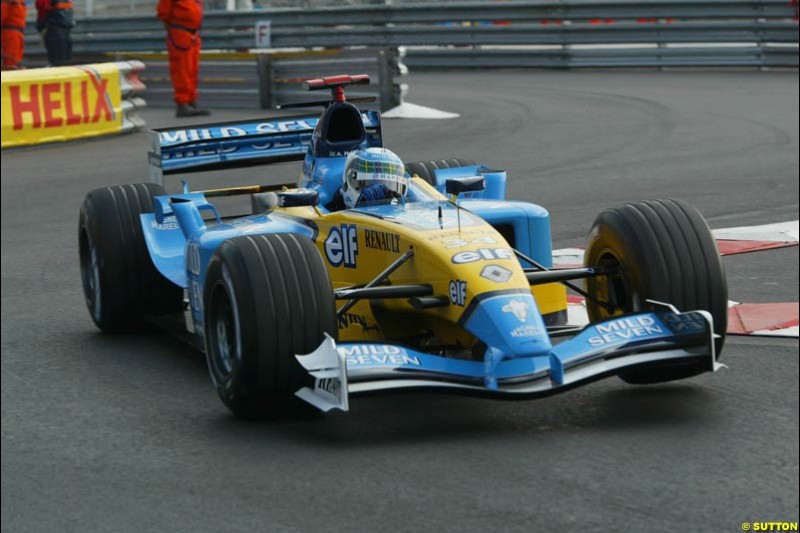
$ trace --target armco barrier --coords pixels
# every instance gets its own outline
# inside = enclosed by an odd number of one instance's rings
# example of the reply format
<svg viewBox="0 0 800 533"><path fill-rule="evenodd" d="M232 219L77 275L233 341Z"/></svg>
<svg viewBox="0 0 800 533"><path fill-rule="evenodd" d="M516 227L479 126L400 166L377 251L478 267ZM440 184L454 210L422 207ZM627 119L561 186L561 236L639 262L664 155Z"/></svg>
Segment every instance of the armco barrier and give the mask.
<svg viewBox="0 0 800 533"><path fill-rule="evenodd" d="M539 23L543 21L559 21L588 22L596 20L634 21L652 19L699 20L739 20L791 18L795 16L795 7L790 0L565 0L513 1L502 2L473 1L469 2L420 2L416 4L343 6L311 8L284 8L243 12L208 12L203 20L205 33L223 31L232 32L231 38L252 37L256 21L267 19L272 21L273 31L285 29L287 34L305 35L310 28L339 28L344 41L349 27L360 26L394 27L429 26L451 23L472 23L484 21L502 21L516 23ZM123 33L137 33L144 39L147 33L162 29L153 16L118 16L81 19L75 35L117 35ZM77 38L76 45L81 46L85 41Z"/></svg>
<svg viewBox="0 0 800 533"><path fill-rule="evenodd" d="M387 50L406 48L406 64L413 68L518 67L565 68L600 67L649 67L698 66L797 67L799 62L797 6L788 0L545 0L536 2L511 0L504 2L435 2L307 8L287 8L235 13L207 13L202 32L204 50L251 51L256 45L255 25L260 21L271 21L271 47L338 50L348 46ZM94 18L80 21L73 33L74 51L81 54L127 52L126 57L164 49L164 30L153 16ZM292 86L270 81L259 93L261 105L281 100L273 95L293 92ZM255 96L252 87L219 84L219 89L238 99ZM382 81L379 89L384 102L402 92ZM30 53L43 53L32 30L26 41ZM252 79L253 71L239 78ZM222 75L209 78L227 79ZM211 64L212 69L224 66Z"/></svg>
<svg viewBox="0 0 800 533"><path fill-rule="evenodd" d="M435 51L408 49L409 64L425 64L423 57L432 53L438 57L436 68L474 66L476 62L457 47L516 46L507 56L501 57L503 65L525 53L526 47L546 45L555 46L591 45L610 48L622 45L633 51L631 66L641 66L645 57L636 50L647 46L696 45L695 49L703 48L702 63L711 66L727 66L733 61L729 46L767 48L777 44L788 45L788 50L778 54L764 53L764 57L783 66L798 66L798 24L795 5L788 0L545 0L540 2L522 1L494 2L459 2L272 9L266 11L209 13L204 17L203 44L205 49L248 51L255 46L255 26L258 21L271 20L271 46L278 48L334 48L360 46L387 48L402 46L437 47ZM164 30L153 16L94 18L80 21L73 33L74 49L77 53L91 53L159 51L164 49ZM29 51L41 54L41 46L30 28L26 43ZM669 63L695 63L690 52L674 53ZM614 52L616 66L625 66L624 52ZM749 64L760 56L749 52L740 57ZM572 62L558 62L550 66L568 68ZM657 55L649 66L664 66ZM483 57L498 57L499 52L493 52ZM607 64L604 58L597 66ZM483 66L494 66L482 60Z"/></svg>
<svg viewBox="0 0 800 533"><path fill-rule="evenodd" d="M674 48L650 47L631 49L604 48L600 49L583 49L569 47L539 50L487 49L475 48L451 50L433 49L417 50L407 56L405 62L409 68L424 69L452 68L455 63L462 68L552 68L559 69L600 68L673 67L776 67L798 66L798 49L763 45L765 46L733 47L711 49L704 47L678 47Z"/></svg>
<svg viewBox="0 0 800 533"><path fill-rule="evenodd" d="M201 55L199 81L199 100L202 106L214 109L223 108L244 108L257 109L259 105L259 79L257 67L257 55L249 53L205 53ZM165 53L138 55L147 65L146 71L142 74L142 80L146 86L145 97L149 107L174 106L174 93L171 81L168 62Z"/></svg>
<svg viewBox="0 0 800 533"><path fill-rule="evenodd" d="M143 100L134 96L145 88L137 77L144 65L137 61L128 61L65 67L34 69L2 73L2 148L73 139L132 131L145 125L137 113L138 109L145 105Z"/></svg>
<svg viewBox="0 0 800 533"><path fill-rule="evenodd" d="M267 51L259 53L202 53L200 73L200 99L203 105L214 108L272 108L283 104L311 99L301 84L304 79L348 72L370 75L371 85L354 87L347 93L352 97L376 97L380 110L387 110L400 104L403 87L397 80L406 70L401 64L397 49L382 49L360 48L299 51ZM165 54L138 54L148 65L142 79L147 86L146 99L150 106L173 106L173 92Z"/></svg>
<svg viewBox="0 0 800 533"><path fill-rule="evenodd" d="M335 75L344 72L370 75L372 84L364 86L354 86L348 92L349 98L370 97L377 98L379 110L385 111L401 104L404 86L397 81L406 71L397 48L374 49L370 47L359 49L341 49L273 54L259 53L259 78L261 82L261 108L269 108L282 104L310 99L302 83L305 79Z"/></svg>

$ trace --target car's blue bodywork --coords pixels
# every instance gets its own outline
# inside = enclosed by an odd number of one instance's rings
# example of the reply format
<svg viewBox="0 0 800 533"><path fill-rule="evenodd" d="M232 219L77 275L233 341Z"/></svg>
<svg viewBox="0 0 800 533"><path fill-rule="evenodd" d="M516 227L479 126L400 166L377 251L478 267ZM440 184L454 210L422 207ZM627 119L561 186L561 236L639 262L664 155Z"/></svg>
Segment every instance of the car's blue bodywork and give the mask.
<svg viewBox="0 0 800 533"><path fill-rule="evenodd" d="M681 313L669 306L653 302L654 311L629 315L589 325L573 338L555 346L545 354L480 362L452 359L417 351L398 345L373 343L337 344L329 338L313 353L297 358L315 379L315 386L302 388L297 395L323 411L334 409L348 410L348 397L355 394L371 394L411 388L418 389L445 390L487 397L516 399L541 397L565 391L639 365L678 364L704 364L707 371L714 372L723 366L716 361L712 317L705 311Z"/></svg>

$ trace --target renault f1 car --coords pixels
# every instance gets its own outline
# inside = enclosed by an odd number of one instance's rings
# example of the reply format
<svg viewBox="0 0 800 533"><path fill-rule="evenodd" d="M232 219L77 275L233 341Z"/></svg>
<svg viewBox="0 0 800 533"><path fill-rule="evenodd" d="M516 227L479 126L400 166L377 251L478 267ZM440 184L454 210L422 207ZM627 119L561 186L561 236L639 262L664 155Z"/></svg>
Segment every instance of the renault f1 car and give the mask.
<svg viewBox="0 0 800 533"><path fill-rule="evenodd" d="M225 406L243 418L287 416L303 405L347 411L351 396L407 390L434 390L496 398L527 399L553 394L611 375L637 385L679 379L718 369L727 316L727 285L716 245L701 214L685 202L671 199L636 202L601 211L589 233L583 267L552 269L549 213L539 205L505 199L506 172L459 159L405 164L410 184L405 198L337 210L327 208L342 183L343 160L354 150L383 146L379 112L360 110L345 97L345 86L368 82L367 76L338 76L307 81L310 90L331 90L320 117L306 115L152 131L151 182L107 187L89 192L80 211L79 242L83 290L92 320L105 332L131 331L146 322L179 316L182 333L206 355L210 376ZM181 192L166 192L165 176L285 161L303 161L299 181L280 185L257 184L193 192L185 181ZM576 328L567 322L567 288L584 297L591 324ZM252 211L242 216L223 216L211 199L249 194Z"/></svg>

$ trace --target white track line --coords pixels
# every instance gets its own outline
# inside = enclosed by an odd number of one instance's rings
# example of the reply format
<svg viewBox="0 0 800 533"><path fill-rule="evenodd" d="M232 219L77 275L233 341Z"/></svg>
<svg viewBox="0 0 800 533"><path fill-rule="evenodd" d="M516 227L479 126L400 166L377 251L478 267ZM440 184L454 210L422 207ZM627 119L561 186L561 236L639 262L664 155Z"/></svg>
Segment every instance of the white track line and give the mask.
<svg viewBox="0 0 800 533"><path fill-rule="evenodd" d="M755 336L770 336L789 337L798 338L800 335L800 330L798 326L794 326L792 327L774 330L763 330L755 331L749 334Z"/></svg>
<svg viewBox="0 0 800 533"><path fill-rule="evenodd" d="M567 248L563 249L554 250L552 254L553 256L553 267L564 267L570 265L582 265L584 256L584 250L580 248Z"/></svg>
<svg viewBox="0 0 800 533"><path fill-rule="evenodd" d="M569 303L567 308L568 318L568 324L572 326L585 326L589 324L589 318L584 304L580 303Z"/></svg>
<svg viewBox="0 0 800 533"><path fill-rule="evenodd" d="M715 238L721 240L746 240L776 242L798 242L798 233L800 225L800 220L755 226L748 226L718 229L712 231Z"/></svg>
<svg viewBox="0 0 800 533"><path fill-rule="evenodd" d="M397 118L402 119L447 119L458 118L460 114L448 112L406 102L400 105L389 110L381 114L381 117L387 119Z"/></svg>

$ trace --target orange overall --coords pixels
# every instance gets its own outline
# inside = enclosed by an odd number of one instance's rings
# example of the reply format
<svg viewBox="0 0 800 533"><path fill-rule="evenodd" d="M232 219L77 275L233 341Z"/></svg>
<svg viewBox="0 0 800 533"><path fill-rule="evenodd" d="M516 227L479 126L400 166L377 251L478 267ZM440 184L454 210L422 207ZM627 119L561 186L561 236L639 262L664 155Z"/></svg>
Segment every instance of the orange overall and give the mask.
<svg viewBox="0 0 800 533"><path fill-rule="evenodd" d="M202 0L160 0L157 9L157 15L163 22L167 31L167 45L171 78L173 86L175 103L180 106L192 103L197 99L197 92L199 61L201 42L199 31L202 22L203 10Z"/></svg>
<svg viewBox="0 0 800 533"><path fill-rule="evenodd" d="M2 50L2 69L5 70L18 68L22 60L24 52L24 32L26 21L26 6L24 0L2 0L2 26L0 39Z"/></svg>

